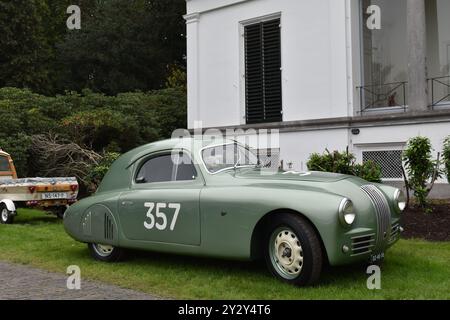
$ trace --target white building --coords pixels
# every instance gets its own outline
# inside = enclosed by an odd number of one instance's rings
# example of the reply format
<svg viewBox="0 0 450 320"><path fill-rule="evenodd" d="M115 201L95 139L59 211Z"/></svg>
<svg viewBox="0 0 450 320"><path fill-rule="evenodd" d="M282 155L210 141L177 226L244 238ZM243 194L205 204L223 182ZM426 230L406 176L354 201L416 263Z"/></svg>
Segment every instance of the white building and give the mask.
<svg viewBox="0 0 450 320"><path fill-rule="evenodd" d="M450 135L450 18L450 0L187 0L188 72L188 123L191 130L200 120L203 128L234 129L280 129L279 154L285 168L305 170L310 153L328 150L345 150L347 145L359 160L373 159L382 165L384 180L401 181L401 151L410 137L421 135L429 137L436 152L441 151L444 137ZM442 196L450 197L450 190L443 180L437 188ZM377 22L377 8L381 9L380 29L369 29L368 24Z"/></svg>

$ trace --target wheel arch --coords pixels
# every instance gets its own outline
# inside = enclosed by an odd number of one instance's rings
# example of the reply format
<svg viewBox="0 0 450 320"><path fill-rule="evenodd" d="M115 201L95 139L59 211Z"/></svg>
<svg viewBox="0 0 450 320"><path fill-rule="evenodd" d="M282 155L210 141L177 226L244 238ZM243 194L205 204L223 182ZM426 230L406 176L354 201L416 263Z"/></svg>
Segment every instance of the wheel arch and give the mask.
<svg viewBox="0 0 450 320"><path fill-rule="evenodd" d="M12 212L16 212L16 207L13 201L8 199L2 199L1 201L0 199L0 204L4 204L8 210Z"/></svg>
<svg viewBox="0 0 450 320"><path fill-rule="evenodd" d="M284 213L288 213L295 214L300 216L308 222L314 230L319 239L323 254L324 261L328 264L328 254L321 235L314 223L305 215L298 211L291 209L283 208L279 208L271 211L262 216L255 226L252 233L251 241L250 256L252 260L258 260L263 258L264 249L264 242L265 234L272 218L278 214Z"/></svg>

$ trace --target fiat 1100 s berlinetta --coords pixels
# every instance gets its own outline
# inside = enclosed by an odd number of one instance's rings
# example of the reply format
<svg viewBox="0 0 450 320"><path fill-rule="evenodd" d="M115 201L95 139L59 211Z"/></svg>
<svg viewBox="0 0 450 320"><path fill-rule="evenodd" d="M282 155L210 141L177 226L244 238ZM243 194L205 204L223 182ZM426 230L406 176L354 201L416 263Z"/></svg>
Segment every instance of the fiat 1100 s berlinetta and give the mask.
<svg viewBox="0 0 450 320"><path fill-rule="evenodd" d="M94 196L84 199L73 205L65 212L64 225L69 235L80 242L86 243L93 257L102 261L113 262L121 259L125 249L138 249L172 253L245 260L264 258L273 275L286 282L298 285L308 285L318 281L324 263L334 266L357 262L382 260L385 251L400 238L400 216L405 207L405 197L399 189L381 184L370 183L354 176L317 172L273 171L258 163L257 158L248 148L234 141L211 139L182 138L157 142L140 147L123 155L113 163Z"/></svg>

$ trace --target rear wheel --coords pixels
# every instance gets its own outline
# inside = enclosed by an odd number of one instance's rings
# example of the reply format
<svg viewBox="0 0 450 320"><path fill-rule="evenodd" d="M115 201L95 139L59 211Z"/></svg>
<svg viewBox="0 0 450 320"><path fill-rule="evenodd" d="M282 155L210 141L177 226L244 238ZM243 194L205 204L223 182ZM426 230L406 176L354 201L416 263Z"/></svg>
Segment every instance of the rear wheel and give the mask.
<svg viewBox="0 0 450 320"><path fill-rule="evenodd" d="M14 212L10 211L4 203L3 203L1 204L0 205L0 220L1 224L12 224L14 220Z"/></svg>
<svg viewBox="0 0 450 320"><path fill-rule="evenodd" d="M323 262L323 254L320 241L314 229L307 220L296 214L287 213L278 215L272 221L271 226L267 232L265 258L268 267L274 276L285 282L296 285L310 285L316 282L319 278L321 273Z"/></svg>
<svg viewBox="0 0 450 320"><path fill-rule="evenodd" d="M110 245L107 245L90 243L89 242L88 247L92 257L97 260L107 262L117 262L123 259L124 255L124 250Z"/></svg>

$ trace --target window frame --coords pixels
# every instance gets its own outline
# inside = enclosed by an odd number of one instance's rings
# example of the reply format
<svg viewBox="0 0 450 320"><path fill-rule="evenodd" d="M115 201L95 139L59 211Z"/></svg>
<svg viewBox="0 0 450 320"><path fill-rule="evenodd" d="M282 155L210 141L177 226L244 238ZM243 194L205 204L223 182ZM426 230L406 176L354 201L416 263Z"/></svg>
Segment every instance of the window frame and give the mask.
<svg viewBox="0 0 450 320"><path fill-rule="evenodd" d="M203 165L203 167L207 173L211 175L215 175L221 173L225 171L233 170L234 168L235 167L230 167L224 168L214 172L209 171L209 170L203 158L203 151L207 149L230 145L237 145L253 153L254 154L251 149L246 146L240 144L236 142L230 142L226 143L220 143L207 146L204 147L199 150L199 156ZM241 165L236 167L237 169L255 167L255 165Z"/></svg>
<svg viewBox="0 0 450 320"><path fill-rule="evenodd" d="M132 187L136 187L138 188L144 186L147 188L154 185L159 186L166 185L187 184L200 183L198 182L204 183L204 180L200 170L195 162L191 152L185 149L171 149L167 150L163 150L154 152L149 154L145 156L140 160L136 163L133 169L132 182ZM170 155L174 152L181 152L185 155L189 156L191 160L195 170L196 174L196 178L191 180L172 180L168 181L148 182L141 183L137 182L138 175L143 166L150 160L158 157Z"/></svg>
<svg viewBox="0 0 450 320"><path fill-rule="evenodd" d="M280 122L284 122L284 112L283 103L284 99L283 80L283 52L282 13L280 12L273 13L254 18L243 20L239 22L240 53L239 57L240 63L240 95L239 99L240 105L240 125L253 124L273 123L273 121L266 121L251 123L247 122L247 97L246 88L247 84L246 73L246 49L245 28L252 25L278 19L280 20L280 80L281 92L280 97L281 101L280 116Z"/></svg>

